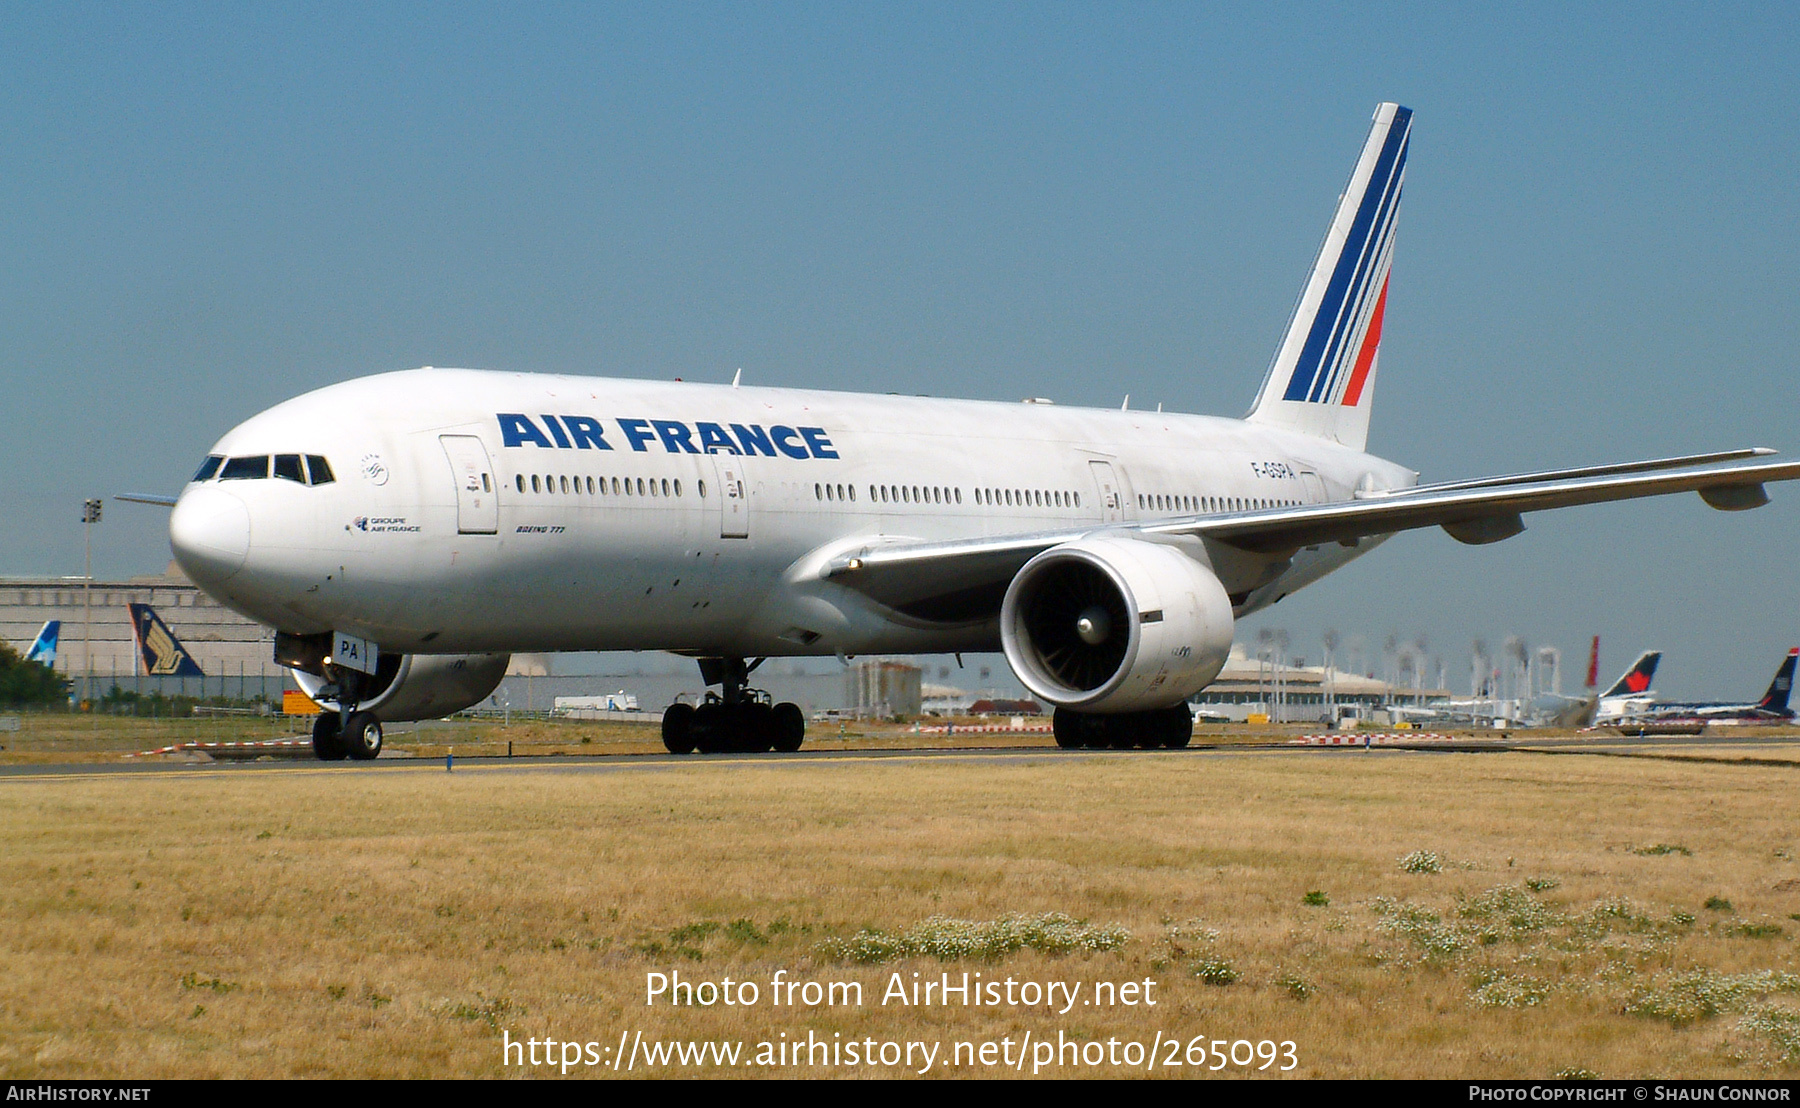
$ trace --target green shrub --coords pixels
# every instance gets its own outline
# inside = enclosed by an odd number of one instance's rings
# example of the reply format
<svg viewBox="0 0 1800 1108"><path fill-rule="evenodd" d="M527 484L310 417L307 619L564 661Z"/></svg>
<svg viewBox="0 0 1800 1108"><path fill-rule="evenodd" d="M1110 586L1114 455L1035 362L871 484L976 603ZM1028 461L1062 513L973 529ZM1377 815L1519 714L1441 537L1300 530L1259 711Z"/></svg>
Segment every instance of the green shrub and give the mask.
<svg viewBox="0 0 1800 1108"><path fill-rule="evenodd" d="M1206 984L1216 986L1226 986L1236 982L1239 978L1239 973L1229 961L1216 955L1208 955L1200 958L1191 963L1189 968L1192 975Z"/></svg>
<svg viewBox="0 0 1800 1108"><path fill-rule="evenodd" d="M1416 850L1398 860L1402 872L1417 874L1436 874L1442 871L1442 862L1436 853L1423 850Z"/></svg>
<svg viewBox="0 0 1800 1108"><path fill-rule="evenodd" d="M894 935L875 929L864 929L847 939L831 939L820 944L818 949L831 958L864 964L875 964L905 957L930 956L945 962L965 958L996 959L1026 948L1050 954L1116 950L1131 938L1129 931L1116 925L1092 925L1059 912L1032 916L1013 914L989 921L967 921L934 915Z"/></svg>

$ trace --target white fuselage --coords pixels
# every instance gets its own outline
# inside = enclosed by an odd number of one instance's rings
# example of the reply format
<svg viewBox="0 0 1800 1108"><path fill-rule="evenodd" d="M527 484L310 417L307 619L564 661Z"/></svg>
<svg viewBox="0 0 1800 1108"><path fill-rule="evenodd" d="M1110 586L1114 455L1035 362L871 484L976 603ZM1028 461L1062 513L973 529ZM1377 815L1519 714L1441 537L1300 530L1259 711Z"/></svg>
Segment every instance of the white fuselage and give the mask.
<svg viewBox="0 0 1800 1108"><path fill-rule="evenodd" d="M821 560L871 541L960 539L1117 526L1270 506L1350 499L1355 489L1410 487L1414 472L1325 439L1241 421L1193 415L635 380L425 369L348 381L285 402L232 429L212 451L224 459L295 454L327 458L335 480L311 485L278 477L190 482L170 521L176 556L195 581L225 604L285 632L353 632L392 651L433 654L497 651L659 650L737 656L998 649L994 602L924 618L902 617L819 575ZM1239 616L1272 602L1371 548L1327 543L1279 564L1208 545Z"/></svg>

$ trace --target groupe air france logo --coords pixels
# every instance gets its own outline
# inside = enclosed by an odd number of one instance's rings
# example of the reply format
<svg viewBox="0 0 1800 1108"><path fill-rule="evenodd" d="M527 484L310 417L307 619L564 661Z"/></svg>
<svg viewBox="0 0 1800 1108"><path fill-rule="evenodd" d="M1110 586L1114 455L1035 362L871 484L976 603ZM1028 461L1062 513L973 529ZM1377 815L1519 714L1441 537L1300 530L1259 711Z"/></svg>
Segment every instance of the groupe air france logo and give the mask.
<svg viewBox="0 0 1800 1108"><path fill-rule="evenodd" d="M420 525L409 525L406 517L376 517L358 516L350 524L359 531L367 533L379 533L394 532L415 533L420 531Z"/></svg>

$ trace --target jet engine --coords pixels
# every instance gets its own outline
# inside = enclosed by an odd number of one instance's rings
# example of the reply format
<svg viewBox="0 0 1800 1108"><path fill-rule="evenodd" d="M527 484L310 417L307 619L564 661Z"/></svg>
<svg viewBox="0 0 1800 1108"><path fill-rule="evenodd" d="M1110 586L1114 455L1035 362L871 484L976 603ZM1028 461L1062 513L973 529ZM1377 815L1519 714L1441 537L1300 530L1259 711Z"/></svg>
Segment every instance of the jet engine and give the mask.
<svg viewBox="0 0 1800 1108"><path fill-rule="evenodd" d="M1179 704L1211 682L1223 668L1230 648L1234 624L1230 599L1210 566L1178 545L1133 538L1095 535L1042 551L1018 572L1005 594L1000 619L1003 649L1015 673L1033 694L1061 708L1104 714L1148 711Z"/></svg>
<svg viewBox="0 0 1800 1108"><path fill-rule="evenodd" d="M510 654L440 655L403 655L381 653L375 675L367 677L357 709L370 712L385 723L441 718L477 704L490 695L504 677L510 660ZM327 709L336 710L340 705L329 695L320 695L329 682L326 676L298 668L289 668L300 688Z"/></svg>

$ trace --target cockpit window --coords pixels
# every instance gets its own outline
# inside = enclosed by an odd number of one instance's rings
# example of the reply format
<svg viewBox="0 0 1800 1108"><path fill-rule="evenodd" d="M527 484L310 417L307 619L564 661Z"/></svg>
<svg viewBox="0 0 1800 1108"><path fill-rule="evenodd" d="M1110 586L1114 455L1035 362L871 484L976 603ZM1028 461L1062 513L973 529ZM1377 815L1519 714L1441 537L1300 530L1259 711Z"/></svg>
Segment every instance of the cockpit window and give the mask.
<svg viewBox="0 0 1800 1108"><path fill-rule="evenodd" d="M305 483L305 478L302 468L300 456L296 454L292 455L285 454L274 456L274 476L280 478L303 484Z"/></svg>
<svg viewBox="0 0 1800 1108"><path fill-rule="evenodd" d="M227 460L219 474L219 480L248 479L260 479L269 477L269 456L264 456L238 457Z"/></svg>
<svg viewBox="0 0 1800 1108"><path fill-rule="evenodd" d="M201 482L211 479L218 470L225 459L221 456L213 455L208 455L205 459L192 479L195 482Z"/></svg>
<svg viewBox="0 0 1800 1108"><path fill-rule="evenodd" d="M312 455L306 456L311 485L321 485L334 482L334 477L332 470L324 456Z"/></svg>

